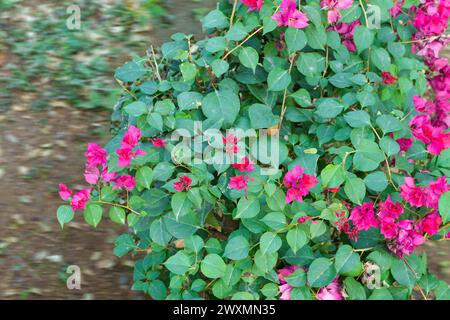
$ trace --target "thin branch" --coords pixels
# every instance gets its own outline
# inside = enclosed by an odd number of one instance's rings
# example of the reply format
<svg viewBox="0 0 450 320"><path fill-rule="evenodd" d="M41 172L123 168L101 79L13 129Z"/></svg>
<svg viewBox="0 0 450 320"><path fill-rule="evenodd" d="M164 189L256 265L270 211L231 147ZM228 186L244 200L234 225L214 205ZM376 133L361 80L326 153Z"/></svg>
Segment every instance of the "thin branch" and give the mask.
<svg viewBox="0 0 450 320"><path fill-rule="evenodd" d="M233 52L239 48L244 44L256 34L263 30L263 28L262 26L259 28L251 34L246 38L239 44L231 50L226 53L222 58L222 60L226 60L229 55Z"/></svg>

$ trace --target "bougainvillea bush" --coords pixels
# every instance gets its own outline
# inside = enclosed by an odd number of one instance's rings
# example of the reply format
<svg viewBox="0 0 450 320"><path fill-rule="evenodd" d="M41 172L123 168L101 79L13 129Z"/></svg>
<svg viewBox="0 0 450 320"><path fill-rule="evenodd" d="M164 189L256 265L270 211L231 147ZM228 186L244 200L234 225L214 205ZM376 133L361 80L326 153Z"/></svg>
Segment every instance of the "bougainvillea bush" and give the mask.
<svg viewBox="0 0 450 320"><path fill-rule="evenodd" d="M92 142L87 148L85 177L88 188L76 192L61 183L60 196L68 203L58 208L57 217L62 226L81 214L95 228L104 217L128 226L128 232L116 238L114 253L118 256L130 255L136 258L133 289L145 291L153 299L435 299L450 299L450 286L428 272L426 255L419 249L428 241L445 241L450 239L450 198L448 178L450 167L449 99L450 69L447 60L441 56L448 39L445 35L450 9L450 1L334 0L244 0L222 2L202 20L207 39L196 41L189 35L177 32L160 50L150 47L145 56L139 57L117 69L115 76L125 90L114 110L115 137L103 148Z"/></svg>

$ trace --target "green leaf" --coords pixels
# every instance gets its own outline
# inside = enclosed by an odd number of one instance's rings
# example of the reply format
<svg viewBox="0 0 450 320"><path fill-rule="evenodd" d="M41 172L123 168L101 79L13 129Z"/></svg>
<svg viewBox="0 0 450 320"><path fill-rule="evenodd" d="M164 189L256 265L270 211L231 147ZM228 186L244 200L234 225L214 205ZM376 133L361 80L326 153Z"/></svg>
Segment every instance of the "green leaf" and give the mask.
<svg viewBox="0 0 450 320"><path fill-rule="evenodd" d="M307 278L306 272L302 269L298 269L286 277L284 277L284 280L291 286L295 288L296 287L301 287L305 286Z"/></svg>
<svg viewBox="0 0 450 320"><path fill-rule="evenodd" d="M344 182L346 177L345 172L342 166L343 165L338 165L328 164L322 171L320 177L321 175L322 185L325 187L330 188L334 188L338 187Z"/></svg>
<svg viewBox="0 0 450 320"><path fill-rule="evenodd" d="M268 87L270 91L279 91L283 90L288 87L291 82L291 77L288 70L282 69L278 67L276 67L270 71L268 77L267 82L268 80Z"/></svg>
<svg viewBox="0 0 450 320"><path fill-rule="evenodd" d="M324 57L316 53L302 53L297 61L297 68L299 72L308 77L313 77L318 75L324 70L325 66L325 61Z"/></svg>
<svg viewBox="0 0 450 320"><path fill-rule="evenodd" d="M389 53L383 48L374 48L371 52L371 64L375 65L380 71L389 71L391 63L391 59Z"/></svg>
<svg viewBox="0 0 450 320"><path fill-rule="evenodd" d="M123 234L116 238L115 243L115 247L113 251L113 252L117 257L121 257L125 255L127 253L135 248L135 244L134 240L132 236L128 234Z"/></svg>
<svg viewBox="0 0 450 320"><path fill-rule="evenodd" d="M154 112L152 113L150 113L147 118L147 122L150 126L150 127L155 129L159 131L159 132L163 131L163 119L161 115L161 114Z"/></svg>
<svg viewBox="0 0 450 320"><path fill-rule="evenodd" d="M228 90L216 90L209 94L203 99L202 106L202 110L205 116L211 120L215 122L224 121L224 125L231 126L234 122L239 112L240 108L240 100L238 95L232 91Z"/></svg>
<svg viewBox="0 0 450 320"><path fill-rule="evenodd" d="M260 104L254 104L249 107L249 115L251 126L254 129L266 128L270 128L279 122L279 117L273 115L271 108L266 105Z"/></svg>
<svg viewBox="0 0 450 320"><path fill-rule="evenodd" d="M64 224L66 224L71 221L74 217L74 212L71 206L66 205L62 205L58 208L57 213L57 218L59 223L60 223L62 229L64 226Z"/></svg>
<svg viewBox="0 0 450 320"><path fill-rule="evenodd" d="M385 158L384 154L375 142L365 139L363 139L360 144L358 144L353 160L353 164L355 169L361 171L372 171L376 169L379 165Z"/></svg>
<svg viewBox="0 0 450 320"><path fill-rule="evenodd" d="M387 187L388 185L388 181L385 173L381 171L377 171L367 175L364 180L365 185L371 190L376 192L380 192L384 191Z"/></svg>
<svg viewBox="0 0 450 320"><path fill-rule="evenodd" d="M261 236L260 243L260 249L262 253L263 254L267 254L276 252L281 247L282 243L282 241L280 237L275 233L270 232L266 232Z"/></svg>
<svg viewBox="0 0 450 320"><path fill-rule="evenodd" d="M348 198L354 203L360 205L365 196L366 192L366 190L364 182L362 179L355 177L357 178L348 178L345 184L344 189L345 192Z"/></svg>
<svg viewBox="0 0 450 320"><path fill-rule="evenodd" d="M121 224L125 224L126 218L126 214L124 209L120 207L115 206L111 206L110 210L109 211L109 216L112 221Z"/></svg>
<svg viewBox="0 0 450 320"><path fill-rule="evenodd" d="M206 42L205 48L207 52L214 53L225 50L227 44L226 42L226 38L221 36L219 37L215 37L209 38Z"/></svg>
<svg viewBox="0 0 450 320"><path fill-rule="evenodd" d="M286 205L284 192L280 189L278 189L274 192L275 193L266 199L267 204L271 210L278 211L282 212L284 209Z"/></svg>
<svg viewBox="0 0 450 320"><path fill-rule="evenodd" d="M339 248L336 254L335 263L335 267L338 274L350 277L356 277L361 273L363 269L361 261L359 255L355 252L354 252L352 247L348 245L343 245L339 247Z"/></svg>
<svg viewBox="0 0 450 320"><path fill-rule="evenodd" d="M277 262L278 257L278 253L276 252L269 254L264 254L260 251L262 250L257 250L254 257L255 264L259 270L260 270L265 274L271 271L275 266Z"/></svg>
<svg viewBox="0 0 450 320"><path fill-rule="evenodd" d="M344 286L350 300L366 300L366 293L364 288L362 284L357 281L354 278L348 277L344 280Z"/></svg>
<svg viewBox="0 0 450 320"><path fill-rule="evenodd" d="M392 264L392 268L391 269L392 275L397 282L411 289L413 288L418 279L416 277L413 272L403 260L399 259L395 259Z"/></svg>
<svg viewBox="0 0 450 320"><path fill-rule="evenodd" d="M185 81L189 81L194 80L197 74L197 68L195 64L189 62L185 62L180 65L180 70Z"/></svg>
<svg viewBox="0 0 450 320"><path fill-rule="evenodd" d="M187 272L192 265L193 262L191 257L187 255L184 251L178 251L175 255L171 256L164 264L167 269L174 274L183 275Z"/></svg>
<svg viewBox="0 0 450 320"><path fill-rule="evenodd" d="M380 144L379 142L381 148L387 155L388 156L392 156L398 154L400 151L400 147L398 143L390 137L389 136L385 136L380 140Z"/></svg>
<svg viewBox="0 0 450 320"><path fill-rule="evenodd" d="M168 232L165 224L163 220L161 219L157 219L152 222L152 223L150 227L150 236L152 240L153 241L158 244L164 246L166 246L169 241L170 241L172 237L170 233Z"/></svg>
<svg viewBox="0 0 450 320"><path fill-rule="evenodd" d="M202 104L203 97L200 93L196 92L181 92L177 97L177 101L180 110L190 110L199 108Z"/></svg>
<svg viewBox="0 0 450 320"><path fill-rule="evenodd" d="M377 125L381 128L384 134L401 130L403 127L402 123L396 118L391 115L380 115L376 120Z"/></svg>
<svg viewBox="0 0 450 320"><path fill-rule="evenodd" d="M260 220L266 224L266 225L274 230L276 230L281 229L281 228L286 226L286 219L285 215L281 212L273 212L269 213Z"/></svg>
<svg viewBox="0 0 450 320"><path fill-rule="evenodd" d="M130 115L135 116L133 117L138 117L148 112L148 109L144 102L138 101L136 101L131 103L125 107L125 111Z"/></svg>
<svg viewBox="0 0 450 320"><path fill-rule="evenodd" d="M225 245L225 250L223 256L232 260L240 260L244 259L248 257L248 253L250 249L249 243L248 243L247 239L242 236L235 236L229 240L226 246Z"/></svg>
<svg viewBox="0 0 450 320"><path fill-rule="evenodd" d="M381 288L377 289L374 289L368 299L369 300L393 300L393 296L392 295L387 288Z"/></svg>
<svg viewBox="0 0 450 320"><path fill-rule="evenodd" d="M208 15L203 18L202 24L203 28L208 29L214 28L221 29L227 28L229 26L229 22L226 16L219 10L214 10L210 12L209 11Z"/></svg>
<svg viewBox="0 0 450 320"><path fill-rule="evenodd" d="M245 47L240 50L239 55L239 59L242 64L243 65L248 68L255 72L257 66L259 61L259 55L257 51L253 48L251 47Z"/></svg>
<svg viewBox="0 0 450 320"><path fill-rule="evenodd" d="M138 170L136 174L136 181L137 185L143 188L150 189L152 181L153 181L153 170L149 167L143 167L139 169Z"/></svg>
<svg viewBox="0 0 450 320"><path fill-rule="evenodd" d="M344 116L345 121L352 127L355 128L363 127L369 125L370 125L370 117L368 113L364 111L353 111L346 113Z"/></svg>
<svg viewBox="0 0 450 320"><path fill-rule="evenodd" d="M310 224L310 233L311 239L317 238L323 235L327 231L327 227L325 223L322 221L318 221L315 223Z"/></svg>
<svg viewBox="0 0 450 320"><path fill-rule="evenodd" d="M100 222L102 218L102 215L103 211L101 206L96 204L88 204L86 208L84 210L84 217L86 222L90 225L94 227L96 227Z"/></svg>
<svg viewBox="0 0 450 320"><path fill-rule="evenodd" d="M129 62L115 70L115 78L123 82L133 82L140 78L141 77L146 73L146 70L144 66L133 61Z"/></svg>
<svg viewBox="0 0 450 320"><path fill-rule="evenodd" d="M219 278L224 276L226 271L226 265L222 258L219 255L215 254L208 254L203 260L201 263L201 267L200 268L202 273L208 278L214 279Z"/></svg>
<svg viewBox="0 0 450 320"><path fill-rule="evenodd" d="M353 85L353 81L352 83L351 78L353 74L351 73L341 72L343 73L338 73L334 75L329 78L329 82L334 86L338 88L347 88L352 86Z"/></svg>
<svg viewBox="0 0 450 320"><path fill-rule="evenodd" d="M290 95L299 105L306 108L312 105L311 98L309 92L305 89L302 88L302 89L297 90L297 91Z"/></svg>
<svg viewBox="0 0 450 320"><path fill-rule="evenodd" d="M312 288L319 288L324 287L331 283L336 276L336 271L333 262L329 259L322 257L313 261L308 270L307 276L307 280L309 284Z"/></svg>
<svg viewBox="0 0 450 320"><path fill-rule="evenodd" d="M439 200L439 213L442 219L444 224L450 221L450 192L445 192L447 193L442 194Z"/></svg>
<svg viewBox="0 0 450 320"><path fill-rule="evenodd" d="M255 217L259 213L260 209L260 203L258 199L256 198L248 198L250 199L241 198L238 203L237 208L235 212L234 219L247 219Z"/></svg>
<svg viewBox="0 0 450 320"><path fill-rule="evenodd" d="M177 223L180 219L182 217L190 212L192 207L192 204L188 198L186 192L178 192L173 195L171 201L171 206Z"/></svg>
<svg viewBox="0 0 450 320"><path fill-rule="evenodd" d="M354 42L359 53L366 49L370 48L373 43L374 39L374 35L372 31L364 26L360 25L355 28L354 33Z"/></svg>
<svg viewBox="0 0 450 320"><path fill-rule="evenodd" d="M221 77L224 74L229 70L229 66L228 62L221 59L216 59L211 63L211 67L214 73L217 77Z"/></svg>
<svg viewBox="0 0 450 320"><path fill-rule="evenodd" d="M325 119L330 119L335 117L340 114L343 110L344 106L336 100L331 98L324 98L326 99L321 99L320 103L318 104L316 114Z"/></svg>
<svg viewBox="0 0 450 320"><path fill-rule="evenodd" d="M295 228L288 231L286 238L288 243L294 253L295 254L296 254L298 250L304 246L307 242L307 237L304 231L298 226Z"/></svg>
<svg viewBox="0 0 450 320"><path fill-rule="evenodd" d="M285 39L288 50L290 54L296 51L300 51L301 50L305 47L307 43L307 39L305 34L302 30L295 28L288 28L285 32Z"/></svg>
<svg viewBox="0 0 450 320"><path fill-rule="evenodd" d="M261 288L261 292L265 297L270 298L274 298L279 292L278 286L274 283L267 283Z"/></svg>

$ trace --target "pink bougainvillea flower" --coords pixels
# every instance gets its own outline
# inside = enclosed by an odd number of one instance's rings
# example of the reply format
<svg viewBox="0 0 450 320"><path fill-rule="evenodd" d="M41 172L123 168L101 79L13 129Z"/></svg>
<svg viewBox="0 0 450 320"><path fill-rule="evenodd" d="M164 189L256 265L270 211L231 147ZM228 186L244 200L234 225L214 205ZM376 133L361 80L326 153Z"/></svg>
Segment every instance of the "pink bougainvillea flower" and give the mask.
<svg viewBox="0 0 450 320"><path fill-rule="evenodd" d="M179 178L179 180L173 183L174 187L174 189L180 192L182 191L186 191L190 189L190 186L192 182L192 179L188 176L183 176Z"/></svg>
<svg viewBox="0 0 450 320"><path fill-rule="evenodd" d="M151 142L154 147L159 148L164 148L166 146L165 141L161 138L157 138L155 139L150 139Z"/></svg>
<svg viewBox="0 0 450 320"><path fill-rule="evenodd" d="M387 239L393 239L397 236L398 230L398 228L396 223L394 220L388 219L385 220L381 219L380 222L380 231L383 236Z"/></svg>
<svg viewBox="0 0 450 320"><path fill-rule="evenodd" d="M242 3L247 6L249 7L248 12L256 10L258 11L261 10L261 9L264 4L264 0L242 0Z"/></svg>
<svg viewBox="0 0 450 320"><path fill-rule="evenodd" d="M69 199L70 198L72 194L72 190L68 188L65 184L61 183L59 185L59 192L58 192L61 199L65 201Z"/></svg>
<svg viewBox="0 0 450 320"><path fill-rule="evenodd" d="M131 161L133 156L133 153L132 148L128 147L123 147L121 148L116 150L116 152L118 156L118 166L126 167L130 166Z"/></svg>
<svg viewBox="0 0 450 320"><path fill-rule="evenodd" d="M422 207L425 203L426 199L426 195L424 192L423 188L420 187L415 185L414 178L410 177L405 177L405 182L404 184L400 186L402 198L412 206L418 207Z"/></svg>
<svg viewBox="0 0 450 320"><path fill-rule="evenodd" d="M402 151L408 151L411 147L413 143L413 139L411 138L400 138L395 141L399 144L401 152Z"/></svg>
<svg viewBox="0 0 450 320"><path fill-rule="evenodd" d="M227 186L231 189L240 190L244 190L245 197L247 198L248 181L252 181L255 179L253 178L252 178L247 175L237 175L239 176L231 177L230 179L229 186Z"/></svg>
<svg viewBox="0 0 450 320"><path fill-rule="evenodd" d="M450 132L443 132L442 128L434 128L432 131L430 141L431 139L431 141L427 147L427 151L431 154L436 155L440 155L443 150L450 148Z"/></svg>
<svg viewBox="0 0 450 320"><path fill-rule="evenodd" d="M342 42L343 45L351 52L355 52L356 50L356 46L353 40L355 28L361 24L360 20L356 20L350 24L342 23L338 23L328 28L328 30L330 30L338 32L341 38Z"/></svg>
<svg viewBox="0 0 450 320"><path fill-rule="evenodd" d="M92 185L96 184L99 180L101 177L104 181L109 182L113 180L116 174L115 172L109 172L107 167L106 166L102 169L101 174L98 168L91 168L87 167L85 172L84 175L86 182Z"/></svg>
<svg viewBox="0 0 450 320"><path fill-rule="evenodd" d="M85 180L88 183L92 185L97 184L99 177L100 174L98 168L90 168L88 167L85 172L84 174Z"/></svg>
<svg viewBox="0 0 450 320"><path fill-rule="evenodd" d="M413 96L413 102L415 109L419 112L425 112L427 111L426 106L428 101L425 99L419 96Z"/></svg>
<svg viewBox="0 0 450 320"><path fill-rule="evenodd" d="M101 173L101 177L104 181L109 182L113 181L114 177L115 179L116 173L114 172L110 172L108 171L108 167L104 167Z"/></svg>
<svg viewBox="0 0 450 320"><path fill-rule="evenodd" d="M425 241L425 239L419 232L415 231L414 224L414 220L402 220L397 223L398 231L396 236L394 240L388 243L388 248L394 253L401 257L404 255L409 255L414 251L416 247L422 245Z"/></svg>
<svg viewBox="0 0 450 320"><path fill-rule="evenodd" d="M308 25L308 17L304 13L297 9L296 0L282 0L281 5L279 11L275 13L272 17L277 23L278 26L284 26L291 27L299 29L306 28Z"/></svg>
<svg viewBox="0 0 450 320"><path fill-rule="evenodd" d="M340 11L348 8L353 4L353 0L322 0L320 3L322 9L324 10L328 10L327 16L328 18L328 22L330 23L334 23L338 21L338 20L341 16Z"/></svg>
<svg viewBox="0 0 450 320"><path fill-rule="evenodd" d="M254 167L252 162L250 161L248 157L245 156L240 163L238 163L232 164L233 167L242 172L250 172L254 171Z"/></svg>
<svg viewBox="0 0 450 320"><path fill-rule="evenodd" d="M239 151L237 144L239 139L232 134L230 134L225 137L222 137L222 140L225 147L225 152L226 150L227 154L231 156Z"/></svg>
<svg viewBox="0 0 450 320"><path fill-rule="evenodd" d="M404 2L404 0L394 0L394 6L390 9L390 13L392 17L396 17L400 14L402 9L401 8Z"/></svg>
<svg viewBox="0 0 450 320"><path fill-rule="evenodd" d="M123 146L122 148L116 150L117 155L119 156L118 159L118 166L126 167L130 166L131 162L131 160L136 158L137 156L146 154L147 153L140 149L135 149L137 150L133 152L131 148L127 146Z"/></svg>
<svg viewBox="0 0 450 320"><path fill-rule="evenodd" d="M136 184L135 177L130 175L123 175L115 178L113 181L116 184L112 187L115 189L120 189L124 188L129 191L133 190L135 188Z"/></svg>
<svg viewBox="0 0 450 320"><path fill-rule="evenodd" d="M380 212L378 213L378 217L382 220L390 220L394 221L402 214L404 210L401 204L402 203L396 203L391 200L390 195L388 195L386 200L381 202L380 203L379 208Z"/></svg>
<svg viewBox="0 0 450 320"><path fill-rule="evenodd" d="M128 147L132 149L138 144L141 138L141 130L133 125L131 125L128 129L124 136L122 140L122 147Z"/></svg>
<svg viewBox="0 0 450 320"><path fill-rule="evenodd" d="M336 277L329 285L320 289L315 297L319 300L344 300L343 290L341 285L339 284L338 277Z"/></svg>
<svg viewBox="0 0 450 320"><path fill-rule="evenodd" d="M435 181L431 181L425 191L426 195L426 199L425 202L427 207L437 209L438 207L439 200L441 195L446 192L449 191L449 185L446 180L446 176L441 176Z"/></svg>
<svg viewBox="0 0 450 320"><path fill-rule="evenodd" d="M299 165L294 167L291 171L287 172L283 179L284 184L288 189L286 195L286 203L290 203L295 200L302 202L302 197L307 195L312 188L318 183L316 177L304 173L304 169Z"/></svg>
<svg viewBox="0 0 450 320"><path fill-rule="evenodd" d="M360 206L356 206L351 212L350 219L358 230L367 230L373 227L377 227L378 223L375 217L375 215L372 202L365 202Z"/></svg>
<svg viewBox="0 0 450 320"><path fill-rule="evenodd" d="M389 72L381 72L381 75L383 79L383 84L389 85L391 84L395 84L397 80L398 79Z"/></svg>
<svg viewBox="0 0 450 320"><path fill-rule="evenodd" d="M426 233L430 235L434 235L438 233L439 232L439 228L442 223L442 219L438 212L434 211L433 212L429 214L424 218L422 219L418 225L418 228L421 233Z"/></svg>
<svg viewBox="0 0 450 320"><path fill-rule="evenodd" d="M71 201L71 205L74 211L78 210L79 209L85 209L86 207L86 202L90 200L90 197L91 189L83 189L83 190L76 192L73 196Z"/></svg>
<svg viewBox="0 0 450 320"><path fill-rule="evenodd" d="M105 149L99 147L97 144L93 143L89 143L87 147L87 151L86 151L85 155L87 159L87 166L90 167L94 167L100 165L105 165L106 163L106 155L107 153Z"/></svg>

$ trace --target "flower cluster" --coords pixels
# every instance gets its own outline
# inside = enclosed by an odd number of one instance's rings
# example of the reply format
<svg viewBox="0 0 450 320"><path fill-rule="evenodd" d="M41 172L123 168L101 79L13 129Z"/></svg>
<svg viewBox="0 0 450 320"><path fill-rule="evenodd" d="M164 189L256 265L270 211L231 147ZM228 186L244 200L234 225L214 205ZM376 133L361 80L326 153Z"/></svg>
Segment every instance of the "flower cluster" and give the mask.
<svg viewBox="0 0 450 320"><path fill-rule="evenodd" d="M308 194L310 189L312 189L317 183L317 179L313 176L304 173L304 169L300 166L295 166L291 171L287 172L283 179L284 186L288 189L286 195L286 203L290 203L296 200L302 202L304 196Z"/></svg>
<svg viewBox="0 0 450 320"><path fill-rule="evenodd" d="M277 22L278 26L285 26L300 29L306 28L309 24L307 15L301 11L297 9L296 0L282 0L282 2L279 11L274 14L272 18Z"/></svg>
<svg viewBox="0 0 450 320"><path fill-rule="evenodd" d="M415 116L410 123L414 137L427 145L428 151L432 154L440 155L441 151L450 147L450 134L448 130L450 123L449 113L450 109L450 67L447 59L439 56L440 52L445 47L449 40L447 36L443 35L448 25L448 20L450 16L450 3L447 1L434 1L428 0L417 7L411 7L410 12L415 15L413 24L417 31L413 36L413 42L412 51L422 57L429 69L428 76L429 83L434 92L434 101L425 99L419 96L414 97L414 105L418 112L425 113Z"/></svg>
<svg viewBox="0 0 450 320"><path fill-rule="evenodd" d="M245 197L247 198L247 194L248 184L249 181L253 181L255 179L247 175L238 175L230 178L229 187L231 189L240 190L244 190ZM244 156L240 163L238 163L232 164L232 168L233 167L239 171L244 173L246 172L248 173L254 171L254 167L253 164L248 157Z"/></svg>

